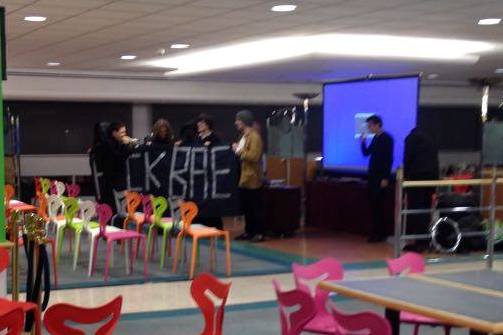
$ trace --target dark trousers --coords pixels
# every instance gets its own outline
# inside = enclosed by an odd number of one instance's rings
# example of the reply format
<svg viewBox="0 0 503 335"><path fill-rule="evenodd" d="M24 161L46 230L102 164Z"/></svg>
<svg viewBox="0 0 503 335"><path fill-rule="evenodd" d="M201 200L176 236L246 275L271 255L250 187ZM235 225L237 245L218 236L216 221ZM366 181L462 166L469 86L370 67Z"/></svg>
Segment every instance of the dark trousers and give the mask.
<svg viewBox="0 0 503 335"><path fill-rule="evenodd" d="M412 188L407 191L407 201L408 209L430 209L432 202L432 196L435 192L435 188ZM407 216L407 234L424 234L428 233L432 214L428 213L421 214L411 214Z"/></svg>
<svg viewBox="0 0 503 335"><path fill-rule="evenodd" d="M372 219L372 226L370 234L371 238L379 239L383 239L387 237L386 221L387 215L385 207L385 202L386 194L389 188L381 188L380 184L382 179L369 178L368 183L368 190L369 202L371 211Z"/></svg>
<svg viewBox="0 0 503 335"><path fill-rule="evenodd" d="M250 189L240 188L240 197L244 216L246 222L245 227L245 231L248 235L253 236L259 234L264 234L263 219L262 212L263 208L262 199L262 189Z"/></svg>

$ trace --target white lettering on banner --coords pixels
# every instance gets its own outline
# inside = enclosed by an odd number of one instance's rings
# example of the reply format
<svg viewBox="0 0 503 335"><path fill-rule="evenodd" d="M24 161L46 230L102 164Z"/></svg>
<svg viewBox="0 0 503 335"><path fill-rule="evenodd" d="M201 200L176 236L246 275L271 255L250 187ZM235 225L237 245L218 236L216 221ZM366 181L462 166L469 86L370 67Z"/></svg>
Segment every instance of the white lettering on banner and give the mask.
<svg viewBox="0 0 503 335"><path fill-rule="evenodd" d="M230 168L221 169L217 169L216 162L216 153L220 151L225 151L229 150L229 146L218 146L211 149L212 184L212 190L211 199L227 199L231 197L231 193L217 193L217 184L218 186L217 180L219 176L225 176L230 174Z"/></svg>
<svg viewBox="0 0 503 335"><path fill-rule="evenodd" d="M101 190L99 180L99 178L103 177L103 172L99 172L97 169L96 162L93 158L92 160L92 173L94 177L94 181L96 194L96 198L100 201L102 201L101 196Z"/></svg>
<svg viewBox="0 0 503 335"><path fill-rule="evenodd" d="M196 175L202 175L204 178L203 195L203 199L207 199L208 195L207 169L207 158L208 150L204 146L200 148L192 148L191 156L190 173L190 198L194 198L194 187L195 183L194 180ZM196 154L202 154L202 169L196 169Z"/></svg>
<svg viewBox="0 0 503 335"><path fill-rule="evenodd" d="M187 188L188 188L187 181L181 176L187 173L189 167L191 147L184 147L174 146L171 163L169 183L169 193L172 198L174 196L179 197L186 198ZM185 155L184 161L183 168L179 169L176 169L176 164L178 160L178 153L181 153ZM174 183L176 182L182 186L183 190L181 194L174 193Z"/></svg>
<svg viewBox="0 0 503 335"><path fill-rule="evenodd" d="M161 184L155 175L155 174L152 173L152 169L165 157L167 153L164 151L160 153L158 157L154 160L152 164L150 164L150 153L151 152L147 151L144 153L145 165L145 191L148 192L150 191L150 182L152 181L155 186L155 187L160 188Z"/></svg>
<svg viewBox="0 0 503 335"><path fill-rule="evenodd" d="M142 159L142 154L140 153L133 153L127 158L126 163L127 175L126 173L127 179L127 189L133 191L137 191L141 192L142 191L142 187L133 187L131 184L131 174L130 161L134 159Z"/></svg>

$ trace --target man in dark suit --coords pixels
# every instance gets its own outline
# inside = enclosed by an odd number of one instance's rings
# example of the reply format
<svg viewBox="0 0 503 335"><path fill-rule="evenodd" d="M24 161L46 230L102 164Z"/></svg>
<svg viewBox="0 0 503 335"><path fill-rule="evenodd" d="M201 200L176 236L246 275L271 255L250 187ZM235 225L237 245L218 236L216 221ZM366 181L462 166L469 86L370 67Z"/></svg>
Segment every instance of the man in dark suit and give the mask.
<svg viewBox="0 0 503 335"><path fill-rule="evenodd" d="M374 135L370 145L367 146L366 135L361 135L361 149L364 156L370 156L368 170L368 190L372 216L373 216L373 225L368 241L372 243L386 240L386 225L385 218L387 217L384 206L385 193L389 186L390 182L390 178L393 161L393 148L394 142L392 136L383 130L383 121L378 115L373 115L366 120L369 132Z"/></svg>
<svg viewBox="0 0 503 335"><path fill-rule="evenodd" d="M439 178L439 166L438 149L434 140L424 131L419 128L414 128L405 139L404 166L404 176L405 180L435 180ZM432 197L435 192L435 188L412 188L407 190L407 201L409 209L430 209L432 202ZM412 214L407 217L407 234L427 234L431 218L429 212L422 214ZM413 241L404 249L414 251L421 252L428 248L429 240Z"/></svg>

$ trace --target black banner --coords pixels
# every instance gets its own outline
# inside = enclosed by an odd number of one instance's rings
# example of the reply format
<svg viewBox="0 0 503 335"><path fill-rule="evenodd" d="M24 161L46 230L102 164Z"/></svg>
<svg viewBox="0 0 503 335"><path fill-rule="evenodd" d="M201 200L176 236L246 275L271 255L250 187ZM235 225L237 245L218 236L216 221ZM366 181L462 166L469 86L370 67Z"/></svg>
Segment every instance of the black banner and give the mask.
<svg viewBox="0 0 503 335"><path fill-rule="evenodd" d="M202 217L231 216L239 214L238 183L238 162L231 148L227 145L209 147L197 147L175 146L171 148L161 148L150 146L142 146L130 154L126 162L126 189L156 196L161 195L167 197L178 197L197 202ZM99 171L93 171L97 194L99 194L99 179L104 177Z"/></svg>

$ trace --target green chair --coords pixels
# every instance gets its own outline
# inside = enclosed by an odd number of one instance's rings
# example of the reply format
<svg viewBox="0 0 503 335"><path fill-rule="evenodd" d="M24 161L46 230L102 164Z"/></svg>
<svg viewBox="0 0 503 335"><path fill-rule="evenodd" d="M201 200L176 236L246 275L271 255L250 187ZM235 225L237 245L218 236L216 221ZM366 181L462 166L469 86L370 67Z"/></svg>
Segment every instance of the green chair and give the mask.
<svg viewBox="0 0 503 335"><path fill-rule="evenodd" d="M170 233L174 226L172 218L164 217L163 216L165 212L168 208L168 202L166 198L162 196L158 196L153 198L152 202L153 206L153 217L152 224L149 225L147 240L147 251L151 257L153 253L152 246L153 248L153 238L155 238L157 233L157 229L162 229L162 243L160 261L160 269L162 270L164 266L165 262L165 255L168 251L168 257L171 256L171 238Z"/></svg>

